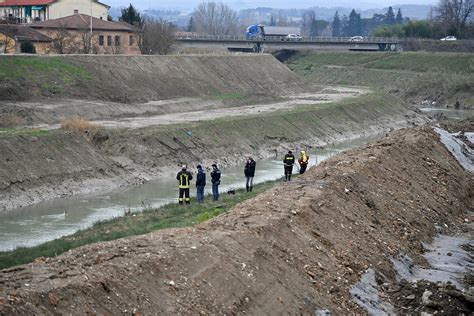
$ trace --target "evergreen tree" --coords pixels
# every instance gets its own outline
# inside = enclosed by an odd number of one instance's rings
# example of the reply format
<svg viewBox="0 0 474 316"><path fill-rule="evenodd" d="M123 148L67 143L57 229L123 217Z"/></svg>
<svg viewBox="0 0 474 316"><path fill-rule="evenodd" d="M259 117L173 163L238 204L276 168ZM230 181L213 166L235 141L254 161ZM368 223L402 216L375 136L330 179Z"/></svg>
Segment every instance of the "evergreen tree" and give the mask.
<svg viewBox="0 0 474 316"><path fill-rule="evenodd" d="M120 21L128 23L137 26L141 26L143 23L143 18L139 12L130 4L128 8L125 8L121 10L122 15L119 19Z"/></svg>
<svg viewBox="0 0 474 316"><path fill-rule="evenodd" d="M400 8L399 7L395 20L397 25L398 24L402 24L403 22L403 18L402 13Z"/></svg>
<svg viewBox="0 0 474 316"><path fill-rule="evenodd" d="M338 11L336 11L332 24L332 36L336 37L340 37L342 34L341 21L339 17Z"/></svg>
<svg viewBox="0 0 474 316"><path fill-rule="evenodd" d="M316 19L313 18L310 23L309 32L309 36L312 37L317 37L319 33L318 26Z"/></svg>
<svg viewBox="0 0 474 316"><path fill-rule="evenodd" d="M359 14L353 9L350 14L346 29L344 33L348 36L352 36L361 35L362 30L362 26L360 14Z"/></svg>
<svg viewBox="0 0 474 316"><path fill-rule="evenodd" d="M188 32L195 32L196 30L196 28L194 20L192 16L191 16L188 23L186 30Z"/></svg>
<svg viewBox="0 0 474 316"><path fill-rule="evenodd" d="M272 26L276 26L276 22L274 16L272 15L270 20L270 24L268 25Z"/></svg>
<svg viewBox="0 0 474 316"><path fill-rule="evenodd" d="M393 10L394 9L390 6L388 10L386 15L385 24L391 25L395 24L395 16Z"/></svg>

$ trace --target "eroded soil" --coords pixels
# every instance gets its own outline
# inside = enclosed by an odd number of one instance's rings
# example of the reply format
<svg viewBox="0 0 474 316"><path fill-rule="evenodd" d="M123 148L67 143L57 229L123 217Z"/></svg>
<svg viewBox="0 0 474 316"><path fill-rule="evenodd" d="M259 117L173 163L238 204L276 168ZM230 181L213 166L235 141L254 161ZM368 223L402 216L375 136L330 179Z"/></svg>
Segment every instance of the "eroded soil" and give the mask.
<svg viewBox="0 0 474 316"><path fill-rule="evenodd" d="M429 127L397 131L372 144L334 157L311 169L296 181L285 183L237 206L228 213L200 225L182 229L168 229L137 237L86 246L51 259L38 258L34 263L0 271L0 314L176 314L314 314L317 309L328 309L336 314L363 313L351 298L350 289L370 266L383 274L389 281L395 278L389 258L399 253L407 253L418 263L422 263L423 242L429 242L436 232L434 223L446 223L443 233L454 232L463 225L466 211L472 208L473 178L462 169Z"/></svg>

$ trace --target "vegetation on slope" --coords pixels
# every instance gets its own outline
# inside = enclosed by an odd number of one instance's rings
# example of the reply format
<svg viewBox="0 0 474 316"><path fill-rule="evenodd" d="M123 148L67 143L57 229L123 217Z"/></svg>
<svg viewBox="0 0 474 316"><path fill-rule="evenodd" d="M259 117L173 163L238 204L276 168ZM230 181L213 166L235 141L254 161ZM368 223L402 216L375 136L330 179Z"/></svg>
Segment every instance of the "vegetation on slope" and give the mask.
<svg viewBox="0 0 474 316"><path fill-rule="evenodd" d="M352 52L337 53L333 52L319 52L294 55L287 63L290 68L310 81L316 83L324 84L368 86L392 92L412 102L420 102L424 100L436 101L439 105L474 107L474 55L470 54L438 53L394 53L378 52L374 53Z"/></svg>

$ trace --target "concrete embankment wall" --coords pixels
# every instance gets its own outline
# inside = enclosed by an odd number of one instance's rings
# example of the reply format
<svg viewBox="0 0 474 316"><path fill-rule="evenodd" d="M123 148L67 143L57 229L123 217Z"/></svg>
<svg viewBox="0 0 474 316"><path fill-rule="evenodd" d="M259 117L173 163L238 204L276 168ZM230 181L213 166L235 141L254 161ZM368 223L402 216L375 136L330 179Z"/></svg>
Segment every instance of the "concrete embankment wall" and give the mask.
<svg viewBox="0 0 474 316"><path fill-rule="evenodd" d="M142 102L161 99L191 96L201 96L230 93L251 94L267 94L296 91L300 91L300 79L285 66L277 61L272 55L264 55L231 55L143 56L86 56L82 55L72 56L0 56L0 100L10 100L31 99L40 97L57 98L72 98L106 100L121 102Z"/></svg>
<svg viewBox="0 0 474 316"><path fill-rule="evenodd" d="M169 126L152 127L134 130L102 130L88 142L82 135L67 133L61 130L46 132L36 135L4 135L0 137L0 151L5 159L0 159L0 210L33 204L41 200L92 191L126 183L134 183L164 172L174 172L177 166L184 163L193 166L204 162L208 167L212 161L224 164L242 163L245 156L250 154L258 158L270 157L289 149L295 150L366 134L385 132L390 128L396 128L423 121L415 113L409 112L405 106L396 99L381 95L369 95L340 103L303 107L289 112L223 119L204 122Z"/></svg>

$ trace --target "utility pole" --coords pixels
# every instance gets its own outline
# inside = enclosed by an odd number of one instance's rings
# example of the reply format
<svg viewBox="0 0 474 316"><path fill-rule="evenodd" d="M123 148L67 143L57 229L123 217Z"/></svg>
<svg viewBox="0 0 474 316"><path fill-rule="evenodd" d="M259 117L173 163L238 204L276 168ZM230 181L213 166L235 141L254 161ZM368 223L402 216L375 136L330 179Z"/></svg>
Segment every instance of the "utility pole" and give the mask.
<svg viewBox="0 0 474 316"><path fill-rule="evenodd" d="M90 0L90 30L89 47L89 54L92 54L92 36L93 32L92 19L92 4L93 0Z"/></svg>

